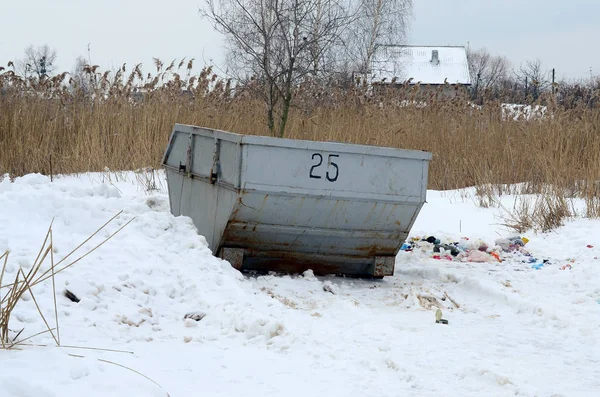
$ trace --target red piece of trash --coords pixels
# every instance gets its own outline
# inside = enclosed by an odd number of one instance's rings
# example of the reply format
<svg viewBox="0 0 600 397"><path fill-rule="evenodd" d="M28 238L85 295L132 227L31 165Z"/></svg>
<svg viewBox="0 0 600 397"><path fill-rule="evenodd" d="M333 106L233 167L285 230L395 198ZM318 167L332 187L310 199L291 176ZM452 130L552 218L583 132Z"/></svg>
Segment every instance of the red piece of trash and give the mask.
<svg viewBox="0 0 600 397"><path fill-rule="evenodd" d="M593 245L589 245L588 243L587 248L593 248Z"/></svg>

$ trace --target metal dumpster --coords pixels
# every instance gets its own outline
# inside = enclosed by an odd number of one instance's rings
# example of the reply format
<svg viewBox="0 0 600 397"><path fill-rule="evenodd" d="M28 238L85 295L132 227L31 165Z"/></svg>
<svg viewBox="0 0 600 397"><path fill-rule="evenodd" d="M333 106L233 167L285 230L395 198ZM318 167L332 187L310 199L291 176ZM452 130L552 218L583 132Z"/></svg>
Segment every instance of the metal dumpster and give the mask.
<svg viewBox="0 0 600 397"><path fill-rule="evenodd" d="M239 270L271 271L297 273L311 268L316 275L331 274L378 278L393 274L396 255L406 238L426 198L429 162L432 154L428 152L329 142L320 142L245 135L185 125L175 124L161 164L166 170L171 212L176 216L183 215L190 217L201 235L205 237L213 254L226 260Z"/></svg>

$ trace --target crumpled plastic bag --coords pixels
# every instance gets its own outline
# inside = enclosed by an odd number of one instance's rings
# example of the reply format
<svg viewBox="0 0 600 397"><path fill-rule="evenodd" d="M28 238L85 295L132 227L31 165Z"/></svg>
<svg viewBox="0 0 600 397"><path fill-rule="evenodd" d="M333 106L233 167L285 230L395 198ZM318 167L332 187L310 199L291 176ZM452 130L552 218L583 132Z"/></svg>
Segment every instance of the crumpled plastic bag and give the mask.
<svg viewBox="0 0 600 397"><path fill-rule="evenodd" d="M497 260L494 257L487 253L482 251L476 250L472 250L465 253L460 259L461 261L466 262L475 262L480 263L493 262Z"/></svg>

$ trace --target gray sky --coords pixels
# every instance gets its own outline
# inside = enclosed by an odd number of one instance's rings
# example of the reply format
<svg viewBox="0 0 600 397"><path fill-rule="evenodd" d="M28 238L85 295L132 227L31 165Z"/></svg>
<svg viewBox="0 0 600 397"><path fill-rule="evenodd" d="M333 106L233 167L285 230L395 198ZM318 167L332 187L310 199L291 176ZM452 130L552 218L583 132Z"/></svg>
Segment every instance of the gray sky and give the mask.
<svg viewBox="0 0 600 397"><path fill-rule="evenodd" d="M556 68L557 78L589 78L591 66L595 75L600 75L600 52L595 49L595 44L600 37L600 0L413 0L415 5L414 14L409 40L410 44L451 45L469 45L473 48L485 47L492 53L506 56L517 69L522 62L539 58L547 69Z"/></svg>
<svg viewBox="0 0 600 397"><path fill-rule="evenodd" d="M128 68L142 61L144 72L152 71L152 57L157 57L167 64L174 58L196 58L196 70L206 61L220 64L223 59L221 48L222 40L207 22L201 19L197 11L203 0L171 0L164 2L153 0L106 0L99 2L80 0L29 1L4 1L0 40L0 66L21 57L26 46L47 43L58 51L58 70L71 70L78 55L88 56L87 47L89 42L91 61L103 68L116 68L127 62ZM591 66L594 75L600 75L600 52L595 49L595 43L600 37L600 0L413 0L415 5L408 44L437 45L469 45L473 48L485 47L492 53L507 56L515 67L526 60L541 59L546 68L557 68L557 78L589 78Z"/></svg>

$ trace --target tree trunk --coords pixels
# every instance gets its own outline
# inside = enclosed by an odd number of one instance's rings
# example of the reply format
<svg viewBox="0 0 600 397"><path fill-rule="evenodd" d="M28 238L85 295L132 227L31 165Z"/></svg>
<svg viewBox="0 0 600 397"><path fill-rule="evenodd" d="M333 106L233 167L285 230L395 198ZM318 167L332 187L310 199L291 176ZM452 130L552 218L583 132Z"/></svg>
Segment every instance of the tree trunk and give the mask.
<svg viewBox="0 0 600 397"><path fill-rule="evenodd" d="M284 99L283 101L282 108L282 112L279 129L279 138L283 138L285 134L285 130L288 118L289 111L292 99L291 94L287 94Z"/></svg>
<svg viewBox="0 0 600 397"><path fill-rule="evenodd" d="M268 93L267 108L267 122L269 130L270 136L275 137L275 116L274 116L276 102L274 92L274 88L272 83L270 83L268 89L269 89Z"/></svg>
<svg viewBox="0 0 600 397"><path fill-rule="evenodd" d="M274 112L273 108L271 104L269 104L269 106L267 110L267 120L268 124L269 132L271 136L275 136L275 129Z"/></svg>
<svg viewBox="0 0 600 397"><path fill-rule="evenodd" d="M292 57L290 64L289 69L287 73L285 84L285 92L283 96L282 110L280 120L279 133L279 137L283 138L285 134L285 130L288 119L289 111L292 99L292 80L293 76L292 72L294 67L294 58Z"/></svg>

